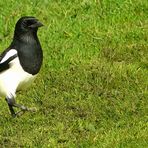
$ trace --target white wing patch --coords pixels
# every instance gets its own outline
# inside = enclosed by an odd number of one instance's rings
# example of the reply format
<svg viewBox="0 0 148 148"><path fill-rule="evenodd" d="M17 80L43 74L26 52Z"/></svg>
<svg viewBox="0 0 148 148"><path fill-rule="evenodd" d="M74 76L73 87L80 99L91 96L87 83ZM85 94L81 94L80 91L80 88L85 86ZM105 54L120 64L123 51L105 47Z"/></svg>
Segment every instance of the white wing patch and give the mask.
<svg viewBox="0 0 148 148"><path fill-rule="evenodd" d="M10 49L12 50L9 50L3 58L0 63L2 63L9 59L11 57L15 55L16 53L17 55L17 51L14 49Z"/></svg>

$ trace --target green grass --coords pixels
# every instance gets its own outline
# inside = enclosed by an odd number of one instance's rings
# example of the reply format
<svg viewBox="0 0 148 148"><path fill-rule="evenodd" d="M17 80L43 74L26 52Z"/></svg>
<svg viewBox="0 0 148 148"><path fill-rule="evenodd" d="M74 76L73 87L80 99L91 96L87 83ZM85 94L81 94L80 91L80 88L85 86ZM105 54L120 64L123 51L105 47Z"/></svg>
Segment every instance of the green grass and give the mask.
<svg viewBox="0 0 148 148"><path fill-rule="evenodd" d="M148 7L147 0L41 0L21 0L8 0L6 1L0 1L0 51L6 48L10 43L12 39L15 24L19 17L26 15L32 15L37 17L43 22L45 26L39 30L38 34L44 51L44 63L36 81L27 91L24 91L17 95L17 102L27 105L31 107L33 106L37 107L38 111L34 113L26 113L22 116L14 119L10 116L8 108L4 98L0 102L0 147L57 147L104 148L144 148L148 147L148 75L148 29L148 20L147 16L148 12Z"/></svg>

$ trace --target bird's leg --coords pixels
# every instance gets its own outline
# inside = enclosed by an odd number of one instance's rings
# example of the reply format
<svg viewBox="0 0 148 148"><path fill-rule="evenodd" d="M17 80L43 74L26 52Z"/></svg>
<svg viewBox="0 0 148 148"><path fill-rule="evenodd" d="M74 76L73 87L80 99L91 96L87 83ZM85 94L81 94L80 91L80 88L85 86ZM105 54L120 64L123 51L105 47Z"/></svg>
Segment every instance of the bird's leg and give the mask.
<svg viewBox="0 0 148 148"><path fill-rule="evenodd" d="M8 104L10 112L11 112L12 117L16 117L18 115L23 111L24 112L30 110L28 108L20 104L17 104L14 97L12 96L10 97L6 97L6 100ZM13 108L13 107L17 107L21 109L22 110L16 113L15 112Z"/></svg>
<svg viewBox="0 0 148 148"><path fill-rule="evenodd" d="M12 105L8 103L7 98L6 100L8 104L9 109L11 113L12 117L15 117L16 115Z"/></svg>

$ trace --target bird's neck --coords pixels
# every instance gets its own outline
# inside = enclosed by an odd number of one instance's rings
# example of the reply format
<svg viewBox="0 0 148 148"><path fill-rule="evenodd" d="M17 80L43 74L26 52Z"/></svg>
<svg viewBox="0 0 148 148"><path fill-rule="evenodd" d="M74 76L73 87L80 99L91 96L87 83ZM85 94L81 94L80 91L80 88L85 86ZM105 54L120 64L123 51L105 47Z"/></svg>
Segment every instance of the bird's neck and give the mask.
<svg viewBox="0 0 148 148"><path fill-rule="evenodd" d="M29 32L21 34L19 34L15 32L14 36L14 40L13 38L14 42L20 42L28 44L33 44L37 42L38 41L37 32Z"/></svg>

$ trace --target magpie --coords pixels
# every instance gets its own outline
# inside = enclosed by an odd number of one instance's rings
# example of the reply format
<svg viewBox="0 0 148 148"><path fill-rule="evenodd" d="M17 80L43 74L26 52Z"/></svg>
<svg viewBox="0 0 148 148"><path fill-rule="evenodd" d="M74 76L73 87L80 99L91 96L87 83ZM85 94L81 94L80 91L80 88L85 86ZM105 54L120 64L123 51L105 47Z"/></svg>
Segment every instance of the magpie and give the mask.
<svg viewBox="0 0 148 148"><path fill-rule="evenodd" d="M6 50L4 50L0 56L0 97L5 97L7 103L11 114L14 118L22 112L29 111L30 109L20 104L17 104L15 100L17 91L25 89L35 78L40 70L42 64L43 58L43 53L41 45L38 38L37 33L39 27L43 26L43 24L36 18L32 16L24 16L19 19L16 24L15 27L14 33L13 40L10 45ZM20 111L16 112L14 111L14 107L16 107L20 109Z"/></svg>

